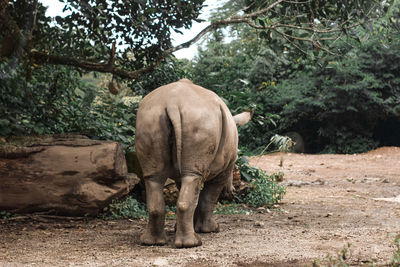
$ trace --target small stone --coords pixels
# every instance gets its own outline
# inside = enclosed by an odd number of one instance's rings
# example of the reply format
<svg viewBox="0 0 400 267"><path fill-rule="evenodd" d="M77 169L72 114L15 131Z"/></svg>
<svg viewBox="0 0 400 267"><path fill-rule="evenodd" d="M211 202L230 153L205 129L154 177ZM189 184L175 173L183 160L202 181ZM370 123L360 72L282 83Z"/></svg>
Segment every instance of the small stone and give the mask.
<svg viewBox="0 0 400 267"><path fill-rule="evenodd" d="M167 266L169 265L168 261L164 258L158 258L153 262L153 266Z"/></svg>
<svg viewBox="0 0 400 267"><path fill-rule="evenodd" d="M264 222L258 221L257 220L254 224L254 226L259 227L263 227L265 225Z"/></svg>

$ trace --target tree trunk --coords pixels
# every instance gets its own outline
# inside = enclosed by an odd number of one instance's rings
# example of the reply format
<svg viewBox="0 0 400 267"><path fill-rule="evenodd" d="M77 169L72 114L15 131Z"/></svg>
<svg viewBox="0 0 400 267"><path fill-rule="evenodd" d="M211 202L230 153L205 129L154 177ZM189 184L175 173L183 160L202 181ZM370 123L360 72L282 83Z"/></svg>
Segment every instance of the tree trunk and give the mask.
<svg viewBox="0 0 400 267"><path fill-rule="evenodd" d="M68 135L49 137L29 137L15 138L7 142L3 138L0 142L0 210L5 210L16 213L22 213L40 211L50 211L57 214L82 216L86 215L95 216L115 198L125 195L139 181L134 174L128 174L125 159L120 144L116 142L91 140L83 136Z"/></svg>

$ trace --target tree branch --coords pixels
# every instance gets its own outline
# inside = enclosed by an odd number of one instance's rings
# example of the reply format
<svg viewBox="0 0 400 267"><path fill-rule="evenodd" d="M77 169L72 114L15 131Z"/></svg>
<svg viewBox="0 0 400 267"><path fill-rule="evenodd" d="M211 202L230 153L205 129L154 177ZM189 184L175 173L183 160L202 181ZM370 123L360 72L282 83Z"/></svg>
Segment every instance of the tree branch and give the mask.
<svg viewBox="0 0 400 267"><path fill-rule="evenodd" d="M52 55L44 52L36 51L31 51L30 55L34 62L39 63L44 63L56 65L63 65L75 67L90 71L94 71L106 73L110 73L124 78L136 79L142 75L152 71L163 61L165 57L161 58L151 65L145 68L139 70L133 71L128 71L120 68L113 65L97 63L73 58L66 56Z"/></svg>
<svg viewBox="0 0 400 267"><path fill-rule="evenodd" d="M195 37L188 41L165 50L159 58L150 65L142 69L130 71L114 65L115 57L115 43L112 44L112 48L110 52L110 57L107 63L99 63L66 56L50 54L46 52L32 50L26 52L31 59L36 63L41 63L70 66L90 71L94 71L112 74L124 78L136 79L142 75L152 71L169 55L179 50L190 46L200 40L203 36L212 31L223 27L229 25L244 23L248 24L250 27L261 30L266 30L270 29L280 35L291 43L291 44L305 54L305 51L292 41L299 40L312 43L318 48L332 54L332 52L321 46L318 40L328 40L332 37L327 37L318 39L310 38L302 38L287 34L280 30L286 28L298 30L303 30L315 34L321 34L337 32L341 32L343 26L347 24L351 18L344 22L333 27L321 28L314 27L312 22L299 25L294 25L278 23L267 25L258 25L254 20L255 17L266 14L271 11L282 2L293 4L302 4L309 3L309 0L298 2L291 0L276 0L275 2L260 10L242 15L234 14L230 17L213 22L198 33ZM5 28L14 33L18 34L19 37L23 37L22 32L19 28L15 29L16 24L5 11L5 7L9 4L7 0L0 0L0 22L6 21L7 25L0 25L0 28ZM253 3L244 10L248 11L252 7Z"/></svg>

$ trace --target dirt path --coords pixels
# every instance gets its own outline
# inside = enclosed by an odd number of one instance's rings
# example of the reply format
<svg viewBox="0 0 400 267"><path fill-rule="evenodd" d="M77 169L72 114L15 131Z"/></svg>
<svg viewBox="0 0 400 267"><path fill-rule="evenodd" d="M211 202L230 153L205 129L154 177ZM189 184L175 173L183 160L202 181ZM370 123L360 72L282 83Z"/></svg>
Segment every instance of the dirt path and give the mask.
<svg viewBox="0 0 400 267"><path fill-rule="evenodd" d="M172 244L174 235L173 230L174 220L167 220L167 228L170 244L164 247L144 247L139 245L139 237L146 221L134 220L105 221L101 220L75 221L46 221L4 222L0 223L0 266L172 266L302 266L318 258L325 258L327 254L338 252L350 242L352 254L350 262L357 267L373 260L379 265L386 265L394 252L392 233L400 233L400 203L373 199L380 198L392 198L400 195L400 148L392 147L379 149L365 154L351 155L323 155L275 154L251 159L251 163L265 169L270 173L281 171L285 174L284 183L291 184L282 203L277 209L249 215L217 215L222 232L213 234L202 234L203 246L189 249L173 249ZM282 156L283 166L279 166Z"/></svg>

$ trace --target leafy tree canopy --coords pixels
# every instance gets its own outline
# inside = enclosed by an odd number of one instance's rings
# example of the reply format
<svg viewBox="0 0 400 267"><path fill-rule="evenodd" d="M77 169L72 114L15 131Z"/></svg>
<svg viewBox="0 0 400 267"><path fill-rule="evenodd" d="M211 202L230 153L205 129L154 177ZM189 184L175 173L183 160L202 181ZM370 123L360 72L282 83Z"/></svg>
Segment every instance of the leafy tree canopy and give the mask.
<svg viewBox="0 0 400 267"><path fill-rule="evenodd" d="M126 0L112 1L100 0L70 1L62 0L65 4L64 10L69 12L65 17L56 17L54 21L45 15L45 8L36 0L0 0L0 29L1 57L14 59L18 62L23 61L27 70L38 64L46 63L60 65L70 65L80 69L112 73L118 76L134 79L158 66L164 58L175 51L188 46L197 41L208 32L228 25L239 24L246 24L260 32L260 36L273 43L277 36L285 40L284 46L293 47L309 55L323 51L331 54L329 43L346 34L356 25L365 24L369 18L378 17L385 13L391 1L366 0L348 1L281 0L231 1L232 11L229 15L218 17L193 39L176 47L172 46L170 36L171 30L179 31L180 27L190 28L193 21L197 20L203 5L203 0L172 1L168 0L157 1L147 0L130 1ZM122 49L115 51L116 45Z"/></svg>
<svg viewBox="0 0 400 267"><path fill-rule="evenodd" d="M399 70L400 54L400 2L396 0L387 13L372 24L360 25L349 30L355 39L346 34L329 45L330 54L320 50L318 57L304 56L303 52L290 46L282 36L275 39L275 46L267 39L258 39L259 32L246 25L231 27L229 31L218 31L209 36L207 44L199 48L199 55L191 64L194 82L214 90L227 101L232 111L246 107L256 109L252 121L239 129L241 146L248 150L258 151L265 147L273 133L285 134L290 131L297 131L303 136L308 152L330 152L351 153L365 151L380 145L399 145L400 140L396 135L400 126L400 100L399 96L400 88ZM230 13L237 3L233 1L221 8L216 17L225 12ZM325 36L336 36L335 31ZM230 38L224 38L228 33Z"/></svg>

